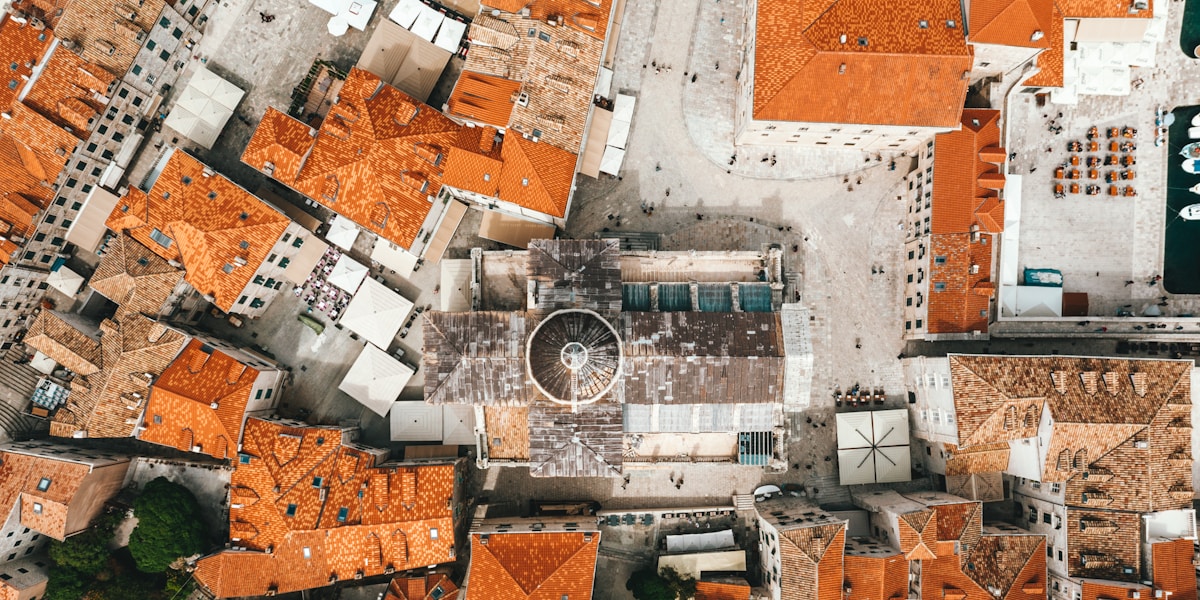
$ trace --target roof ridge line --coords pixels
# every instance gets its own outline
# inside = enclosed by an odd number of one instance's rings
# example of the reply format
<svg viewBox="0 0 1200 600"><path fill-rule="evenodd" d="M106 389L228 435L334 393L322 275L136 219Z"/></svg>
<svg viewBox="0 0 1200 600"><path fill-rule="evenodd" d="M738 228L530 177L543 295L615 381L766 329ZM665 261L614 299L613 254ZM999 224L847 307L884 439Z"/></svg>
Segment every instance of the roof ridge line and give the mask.
<svg viewBox="0 0 1200 600"><path fill-rule="evenodd" d="M573 559L589 546L590 542L584 542L568 557L560 562L556 568L551 572L550 576L557 574L561 568ZM545 578L534 589L529 592L529 595L536 591L540 590L542 585L545 584L549 577ZM592 573L593 583L592 587L594 588L595 566L593 566ZM581 532L569 532L572 533L583 533Z"/></svg>

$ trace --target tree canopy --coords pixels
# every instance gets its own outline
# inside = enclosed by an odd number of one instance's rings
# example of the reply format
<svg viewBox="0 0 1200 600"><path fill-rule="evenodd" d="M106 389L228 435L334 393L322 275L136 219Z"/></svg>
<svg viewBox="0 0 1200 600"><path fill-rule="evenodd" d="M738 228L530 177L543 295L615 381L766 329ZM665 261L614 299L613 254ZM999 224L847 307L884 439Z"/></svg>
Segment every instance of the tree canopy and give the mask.
<svg viewBox="0 0 1200 600"><path fill-rule="evenodd" d="M120 519L120 514L104 514L99 517L92 527L61 542L53 540L48 550L49 557L58 565L72 570L86 577L92 577L104 569L110 554L108 544Z"/></svg>
<svg viewBox="0 0 1200 600"><path fill-rule="evenodd" d="M681 575L669 567L662 570L661 574L652 567L646 567L633 573L627 582L626 587L637 600L677 600L693 598L695 592L695 580Z"/></svg>
<svg viewBox="0 0 1200 600"><path fill-rule="evenodd" d="M134 501L134 514L138 522L130 537L129 550L138 569L150 573L162 573L177 559L199 553L204 547L205 531L196 497L187 489L160 476L146 484L142 494Z"/></svg>

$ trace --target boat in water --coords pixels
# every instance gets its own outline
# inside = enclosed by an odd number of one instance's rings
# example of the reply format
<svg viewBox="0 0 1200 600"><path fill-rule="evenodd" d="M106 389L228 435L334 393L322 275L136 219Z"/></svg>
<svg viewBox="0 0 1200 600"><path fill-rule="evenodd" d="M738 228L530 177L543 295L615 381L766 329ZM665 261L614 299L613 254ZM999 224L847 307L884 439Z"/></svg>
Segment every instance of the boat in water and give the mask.
<svg viewBox="0 0 1200 600"><path fill-rule="evenodd" d="M1189 138L1195 140L1200 138L1200 126L1193 126L1188 129L1188 134Z"/></svg>
<svg viewBox="0 0 1200 600"><path fill-rule="evenodd" d="M1193 117L1191 121L1191 125L1196 126L1200 126L1200 113L1199 113Z"/></svg>
<svg viewBox="0 0 1200 600"><path fill-rule="evenodd" d="M1182 164L1183 170L1191 174L1195 174L1200 173L1200 159L1185 159Z"/></svg>
<svg viewBox="0 0 1200 600"><path fill-rule="evenodd" d="M1200 204L1192 204L1181 209L1179 216L1185 220L1200 220Z"/></svg>
<svg viewBox="0 0 1200 600"><path fill-rule="evenodd" d="M1193 193L1199 195L1200 195L1200 184L1197 184L1188 189Z"/></svg>
<svg viewBox="0 0 1200 600"><path fill-rule="evenodd" d="M1200 158L1200 142L1193 142L1183 147L1180 152L1181 156L1191 159Z"/></svg>

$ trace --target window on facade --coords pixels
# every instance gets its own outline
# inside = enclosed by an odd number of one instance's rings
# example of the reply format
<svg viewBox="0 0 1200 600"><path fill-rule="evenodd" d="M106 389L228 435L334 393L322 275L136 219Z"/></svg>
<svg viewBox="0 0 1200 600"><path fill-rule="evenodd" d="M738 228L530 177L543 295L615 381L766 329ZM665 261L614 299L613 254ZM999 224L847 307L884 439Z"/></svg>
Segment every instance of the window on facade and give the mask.
<svg viewBox="0 0 1200 600"><path fill-rule="evenodd" d="M94 186L90 184L86 184L81 187L81 192L85 193L89 193L93 188ZM73 210L77 210L79 209L75 209Z"/></svg>
<svg viewBox="0 0 1200 600"><path fill-rule="evenodd" d="M146 45L147 50L153 50L156 48L157 44L154 40L149 40ZM123 98L126 96L120 96Z"/></svg>
<svg viewBox="0 0 1200 600"><path fill-rule="evenodd" d="M1029 522L1034 523L1037 521L1038 512L1035 506L1031 505L1029 507Z"/></svg>
<svg viewBox="0 0 1200 600"><path fill-rule="evenodd" d="M171 24L170 20L166 17L162 17L159 22L160 26L165 29L165 28L169 28Z"/></svg>
<svg viewBox="0 0 1200 600"><path fill-rule="evenodd" d="M170 52L169 52L165 50L161 51L159 55L160 59L164 61L168 61L170 58Z"/></svg>
<svg viewBox="0 0 1200 600"><path fill-rule="evenodd" d="M944 291L946 288L946 284L943 282L935 282L934 285L934 291Z"/></svg>
<svg viewBox="0 0 1200 600"><path fill-rule="evenodd" d="M40 232L34 236L35 241L40 242L44 241L46 237L46 233L40 233Z"/></svg>
<svg viewBox="0 0 1200 600"><path fill-rule="evenodd" d="M182 38L183 32L180 28L175 28L172 33L173 37L178 40Z"/></svg>

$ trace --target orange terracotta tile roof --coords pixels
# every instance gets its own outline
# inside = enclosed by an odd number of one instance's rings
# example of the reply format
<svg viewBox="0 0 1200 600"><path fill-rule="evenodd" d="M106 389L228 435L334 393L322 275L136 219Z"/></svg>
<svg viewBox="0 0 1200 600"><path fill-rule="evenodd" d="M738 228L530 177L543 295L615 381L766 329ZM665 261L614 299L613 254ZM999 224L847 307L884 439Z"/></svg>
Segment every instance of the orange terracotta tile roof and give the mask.
<svg viewBox="0 0 1200 600"><path fill-rule="evenodd" d="M1004 471L1008 465L1010 453L1010 446L1006 443L996 443L994 444L979 444L966 449L961 449L952 444L945 444L946 460L946 475L960 475Z"/></svg>
<svg viewBox="0 0 1200 600"><path fill-rule="evenodd" d="M344 442L342 430L333 427L295 426L285 422L252 418L246 421L241 456L231 477L230 506L230 534L232 544L247 550L225 550L200 560L194 573L198 582L217 597L257 596L275 589L279 594L328 585L333 580L348 580L360 572L366 577L380 575L390 568L400 571L444 563L454 560L453 502L455 479L455 465L401 466L377 466L375 455Z"/></svg>
<svg viewBox="0 0 1200 600"><path fill-rule="evenodd" d="M99 100L106 97L109 87L116 78L102 67L89 63L80 56L59 45L54 51L22 101L58 126L70 129L82 138L91 130L98 120L98 115L106 109L106 103Z"/></svg>
<svg viewBox="0 0 1200 600"><path fill-rule="evenodd" d="M19 501L21 505L20 520L22 525L59 540L63 540L70 532L66 530L67 510L85 477L91 472L88 465L20 453L0 451L0 508L6 515L11 513ZM42 491L37 488L43 478L49 478L51 482L46 490ZM33 506L35 502L42 506L42 514L36 514Z"/></svg>
<svg viewBox="0 0 1200 600"><path fill-rule="evenodd" d="M1167 542L1152 543L1152 565L1154 588L1170 593L1173 600L1197 600L1197 579L1193 562L1195 549L1192 540L1178 539Z"/></svg>
<svg viewBox="0 0 1200 600"><path fill-rule="evenodd" d="M152 387L143 422L144 429L138 436L141 440L177 448L186 452L198 447L205 453L219 459L231 458L236 455L241 436L245 411L259 371L194 339L155 382Z"/></svg>
<svg viewBox="0 0 1200 600"><path fill-rule="evenodd" d="M1054 0L976 0L970 4L969 19L969 42L1032 48L1047 48L1051 46L1049 37L1053 15Z"/></svg>
<svg viewBox="0 0 1200 600"><path fill-rule="evenodd" d="M780 600L842 600L844 577L844 549L846 528L844 523L840 523L785 530L779 534L781 568L780 573Z"/></svg>
<svg viewBox="0 0 1200 600"><path fill-rule="evenodd" d="M1082 584L1081 596L1082 600L1123 600L1132 598L1132 592L1139 592L1139 597L1146 598L1152 597L1150 587L1139 584L1126 584L1097 580L1084 580Z"/></svg>
<svg viewBox="0 0 1200 600"><path fill-rule="evenodd" d="M1130 3L1117 0L1055 0L1061 11L1063 16L1069 19L1074 18L1133 18L1148 19L1153 16L1155 2L1148 0L1150 5L1149 9L1130 13Z"/></svg>
<svg viewBox="0 0 1200 600"><path fill-rule="evenodd" d="M563 597L591 599L600 537L599 532L514 532L514 533L471 534L471 562L467 579L467 600L489 600L499 598L510 600L558 600ZM487 535L487 544L483 543L480 535Z"/></svg>
<svg viewBox="0 0 1200 600"><path fill-rule="evenodd" d="M845 566L846 582L850 590L844 600L907 600L909 563L901 554L895 554L888 556L864 556L847 553L844 559Z"/></svg>
<svg viewBox="0 0 1200 600"><path fill-rule="evenodd" d="M139 0L131 11L132 21L119 15L112 0L27 0L14 5L42 17L54 30L55 36L63 40L71 40L78 44L85 59L113 73L125 73L129 69L142 45L139 34L150 31L156 23L163 8L166 4L165 0ZM106 27L97 27L96 23L105 23ZM56 15L61 7L62 15Z"/></svg>
<svg viewBox="0 0 1200 600"><path fill-rule="evenodd" d="M411 248L443 184L480 194L485 194L560 218L565 215L578 156L548 144L531 142L518 135L508 135L497 145L495 129L463 126L387 84L366 70L352 69L335 104L315 138L308 138L307 126L274 110L269 111L251 139L241 160L258 170L266 167L273 177L363 227L405 248Z"/></svg>
<svg viewBox="0 0 1200 600"><path fill-rule="evenodd" d="M212 297L214 305L227 313L232 310L240 295L291 221L284 214L184 152L176 149L172 154L148 194L134 187L118 202L105 224L112 230L126 233L163 258L180 262L186 272L185 279L202 294Z"/></svg>
<svg viewBox="0 0 1200 600"><path fill-rule="evenodd" d="M956 127L965 97L973 53L964 38L960 3L950 0L905 0L887 5L885 9L872 0L800 0L788 2L762 2L757 9L753 102L753 119L837 123ZM925 29L919 26L921 20L929 24Z"/></svg>
<svg viewBox="0 0 1200 600"><path fill-rule="evenodd" d="M1 111L10 116L0 120L0 195L16 202L18 196L40 208L48 206L55 194L51 186L57 179L68 159L80 140L51 122L22 103L17 102Z"/></svg>
<svg viewBox="0 0 1200 600"><path fill-rule="evenodd" d="M91 375L100 371L103 361L101 342L67 322L55 311L43 310L31 323L24 339L26 345L41 352L62 366L79 375Z"/></svg>
<svg viewBox="0 0 1200 600"><path fill-rule="evenodd" d="M961 130L936 135L935 147L930 250L933 260L930 265L931 286L928 302L927 330L934 334L986 331L990 304L994 288L991 282L993 235L1001 232L1003 227L1003 202L996 197L996 193L983 185L983 179L992 174L1000 175L999 166L984 159L995 159L999 140L999 111L968 109L963 111ZM972 230L977 232L978 239L972 240Z"/></svg>
<svg viewBox="0 0 1200 600"><path fill-rule="evenodd" d="M447 114L466 118L498 127L507 127L516 101L516 96L521 88L521 82L482 73L464 71L456 84L452 94L447 103Z"/></svg>
<svg viewBox="0 0 1200 600"><path fill-rule="evenodd" d="M1057 2L1052 5L1050 20L1046 32L1047 48L1036 57L1036 65L1039 71L1025 81L1022 85L1038 87L1062 87L1064 80L1065 56L1064 17Z"/></svg>
<svg viewBox="0 0 1200 600"><path fill-rule="evenodd" d="M931 560L937 558L937 512L928 509L902 514L898 520L899 548L907 560Z"/></svg>
<svg viewBox="0 0 1200 600"><path fill-rule="evenodd" d="M167 261L127 235L119 235L108 244L107 249L88 284L93 289L119 305L122 312L140 313L153 316L159 313L173 291L183 281L184 271L170 265Z"/></svg>
<svg viewBox="0 0 1200 600"><path fill-rule="evenodd" d="M454 597L458 588L448 576L442 573L432 573L425 576L408 577L404 576L394 578L389 584L384 600L437 600Z"/></svg>
<svg viewBox="0 0 1200 600"><path fill-rule="evenodd" d="M750 600L751 587L747 584L741 583L726 583L706 581L697 581L694 600Z"/></svg>
<svg viewBox="0 0 1200 600"><path fill-rule="evenodd" d="M1040 535L985 535L972 547L963 546L961 556L951 553L940 556L933 560L923 561L921 567L921 595L926 598L981 597L1002 600L1037 600L1046 598L1045 537Z"/></svg>
<svg viewBox="0 0 1200 600"><path fill-rule="evenodd" d="M34 69L43 59L53 40L53 33L47 29L39 30L27 24L23 24L14 20L11 15L0 15L0 73L4 73L0 80L0 110L7 110L25 86Z"/></svg>

